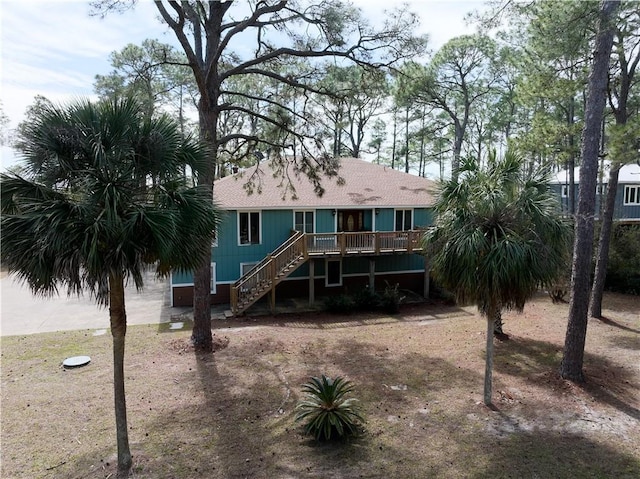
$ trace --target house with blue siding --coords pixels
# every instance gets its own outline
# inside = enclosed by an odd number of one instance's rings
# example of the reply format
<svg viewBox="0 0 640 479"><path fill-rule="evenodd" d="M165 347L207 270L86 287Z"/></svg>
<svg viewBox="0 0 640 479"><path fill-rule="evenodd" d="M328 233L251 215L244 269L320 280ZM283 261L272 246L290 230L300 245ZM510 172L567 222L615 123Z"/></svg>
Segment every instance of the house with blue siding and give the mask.
<svg viewBox="0 0 640 479"><path fill-rule="evenodd" d="M633 163L620 168L614 212L614 221L630 223L640 222L640 165ZM569 171L563 170L556 174L551 182L550 186L557 196L560 204L561 211L568 215L570 211L570 201ZM596 193L596 218L598 218L605 201L609 176L609 166L606 162L600 173ZM577 208L579 187L579 168L575 168L574 172L575 184L573 195L574 204Z"/></svg>
<svg viewBox="0 0 640 479"><path fill-rule="evenodd" d="M229 304L234 314L241 314L258 301L268 301L273 309L278 298L305 297L312 305L318 297L358 291L368 286L374 290L383 290L387 283L428 296L429 277L420 242L423 232L432 222L432 208L436 187L433 181L359 159L341 158L337 177L326 177L322 183L324 192L320 197L306 176L291 171L289 177L293 192L283 189L282 175L274 175L267 165L263 164L218 180L214 188L215 201L225 213L211 252L211 304ZM172 305L178 306L192 305L193 283L190 273L173 273L171 280ZM256 178L257 167L261 172L251 195L245 187L248 178Z"/></svg>

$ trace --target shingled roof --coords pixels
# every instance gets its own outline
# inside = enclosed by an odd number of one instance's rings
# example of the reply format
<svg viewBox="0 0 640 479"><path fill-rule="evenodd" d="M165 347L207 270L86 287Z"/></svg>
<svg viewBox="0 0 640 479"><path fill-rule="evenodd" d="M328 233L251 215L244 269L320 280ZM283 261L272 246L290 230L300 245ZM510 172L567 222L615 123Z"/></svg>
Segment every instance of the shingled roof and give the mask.
<svg viewBox="0 0 640 479"><path fill-rule="evenodd" d="M291 174L291 180L295 190L295 199L288 191L286 195L281 184L283 179L274 177L268 165L261 164L261 193L248 194L243 186L251 176L256 167L215 181L214 196L218 205L224 209L270 209L380 207L428 207L433 204L437 185L434 181L354 158L342 158L338 176L344 179L344 184L338 184L337 178L323 178L322 185L325 191L321 197L316 194L312 184L304 175L296 176Z"/></svg>

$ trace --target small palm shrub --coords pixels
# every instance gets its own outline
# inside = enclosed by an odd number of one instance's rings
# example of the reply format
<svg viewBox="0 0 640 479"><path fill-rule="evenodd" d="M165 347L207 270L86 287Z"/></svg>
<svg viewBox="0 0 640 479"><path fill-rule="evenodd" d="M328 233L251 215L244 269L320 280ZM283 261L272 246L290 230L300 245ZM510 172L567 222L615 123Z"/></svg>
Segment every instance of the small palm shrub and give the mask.
<svg viewBox="0 0 640 479"><path fill-rule="evenodd" d="M313 376L310 381L302 386L304 397L297 405L296 421L306 421L304 428L305 433L313 436L320 441L338 437L357 435L359 423L364 422L357 404L358 399L345 397L354 389L351 382L341 377L332 379L323 375L319 378Z"/></svg>
<svg viewBox="0 0 640 479"><path fill-rule="evenodd" d="M341 294L334 296L330 296L325 299L325 306L328 311L333 314L344 314L348 315L353 313L356 308L356 304L353 298L346 294Z"/></svg>
<svg viewBox="0 0 640 479"><path fill-rule="evenodd" d="M356 292L353 298L357 311L374 311L380 307L380 303L381 299L379 295L370 287L367 286L362 289Z"/></svg>
<svg viewBox="0 0 640 479"><path fill-rule="evenodd" d="M399 289L399 285L397 283L392 286L387 281L385 289L381 295L380 304L380 308L385 312L393 314L398 313L400 309L400 305L404 298Z"/></svg>

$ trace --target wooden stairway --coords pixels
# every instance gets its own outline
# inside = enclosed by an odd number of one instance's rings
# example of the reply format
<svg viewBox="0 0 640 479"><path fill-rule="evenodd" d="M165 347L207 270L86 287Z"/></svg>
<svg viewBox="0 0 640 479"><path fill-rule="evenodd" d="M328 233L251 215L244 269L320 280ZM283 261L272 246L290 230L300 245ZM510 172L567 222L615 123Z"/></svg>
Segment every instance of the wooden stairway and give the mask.
<svg viewBox="0 0 640 479"><path fill-rule="evenodd" d="M231 288L231 309L234 315L242 314L252 305L266 294L273 291L276 286L308 259L305 237L303 232L295 232L291 237L233 284Z"/></svg>

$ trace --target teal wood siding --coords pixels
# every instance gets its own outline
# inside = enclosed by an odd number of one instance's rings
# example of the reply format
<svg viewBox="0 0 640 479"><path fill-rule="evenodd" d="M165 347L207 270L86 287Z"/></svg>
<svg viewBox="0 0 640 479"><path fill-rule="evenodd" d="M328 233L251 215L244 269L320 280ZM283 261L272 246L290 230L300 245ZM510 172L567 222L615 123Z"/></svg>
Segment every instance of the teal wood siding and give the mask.
<svg viewBox="0 0 640 479"><path fill-rule="evenodd" d="M173 271L171 277L172 284L176 285L183 284L193 284L193 274L189 271Z"/></svg>
<svg viewBox="0 0 640 479"><path fill-rule="evenodd" d="M423 255L413 254L407 254L403 255L379 256L376 261L376 273L400 271L407 271L424 270L425 264Z"/></svg>
<svg viewBox="0 0 640 479"><path fill-rule="evenodd" d="M261 230L261 243L240 245L238 235L238 211L229 211L221 226L217 247L212 248L212 261L216 262L217 274L216 281L221 282L234 282L239 278L240 274L241 263L259 262L286 240L290 235L293 224L293 214L291 210L267 210L261 212L260 226Z"/></svg>
<svg viewBox="0 0 640 479"><path fill-rule="evenodd" d="M376 231L393 231L395 227L395 210L392 208L381 208L379 212L376 216Z"/></svg>
<svg viewBox="0 0 640 479"><path fill-rule="evenodd" d="M320 233L335 232L336 228L336 219L334 215L332 209L323 209L319 210L316 210L316 219L315 217L316 225L316 233Z"/></svg>
<svg viewBox="0 0 640 479"><path fill-rule="evenodd" d="M637 184L619 184L617 190L614 211L614 219L636 219L640 220L640 205L624 205L624 198L625 186L637 186ZM563 215L569 213L568 197L561 197L562 189L564 185L557 184L553 184L549 187L559 201L559 209ZM605 199L606 191L605 187L604 195L596 194L596 218L599 218L600 211ZM576 184L575 193L575 206L577 209L579 189L579 184Z"/></svg>
<svg viewBox="0 0 640 479"><path fill-rule="evenodd" d="M415 208L414 211L414 229L425 228L433 224L433 218L432 211L426 208Z"/></svg>
<svg viewBox="0 0 640 479"><path fill-rule="evenodd" d="M364 257L356 257L350 258L346 257L348 258L343 258L342 265L342 275L359 274L368 274L369 270L369 260L372 258Z"/></svg>
<svg viewBox="0 0 640 479"><path fill-rule="evenodd" d="M374 212L370 210L368 211L364 210L363 221L363 229L366 231L373 231L373 218Z"/></svg>

